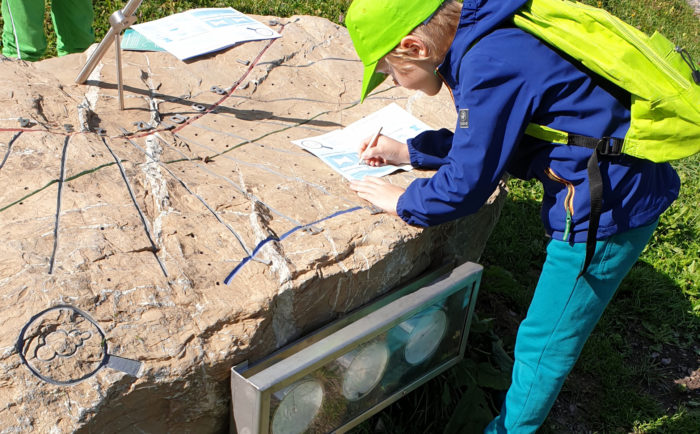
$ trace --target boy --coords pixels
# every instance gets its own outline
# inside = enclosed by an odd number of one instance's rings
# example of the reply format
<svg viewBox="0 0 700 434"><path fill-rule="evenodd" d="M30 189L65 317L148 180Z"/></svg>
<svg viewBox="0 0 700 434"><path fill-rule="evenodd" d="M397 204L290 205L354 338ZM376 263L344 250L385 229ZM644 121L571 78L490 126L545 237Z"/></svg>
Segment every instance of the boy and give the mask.
<svg viewBox="0 0 700 434"><path fill-rule="evenodd" d="M45 0L2 0L2 15L4 23L2 38L3 45L2 50L3 55L29 61L36 61L41 59L47 49L47 44L44 28ZM95 38L92 25L94 16L91 0L52 0L51 5L51 13L54 26L57 36L57 55L62 56L70 53L83 52L93 43Z"/></svg>
<svg viewBox="0 0 700 434"><path fill-rule="evenodd" d="M370 148L367 139L360 147L361 157L371 165L411 163L415 167L438 169L431 178L414 180L405 190L375 177L350 183L359 196L412 225L424 226L435 225L473 213L481 207L506 172L523 179L537 178L543 185L542 219L549 237L547 256L529 310L517 333L512 381L499 416L486 428L486 432L535 432L545 419L565 379L573 367L584 344L619 285L651 237L661 213L677 198L680 180L669 164L657 164L627 156L601 157L600 165L603 181L603 199L593 259L582 276L591 207L587 166L592 150L582 147L553 144L523 134L529 122L591 137L624 137L630 123L630 96L512 24L512 16L526 0L466 0L463 4L452 0L354 0L346 14L346 25L364 67L362 99L389 75L397 85L435 95L444 83L451 89L459 118L454 132L445 129L425 132L403 144L383 136Z"/></svg>

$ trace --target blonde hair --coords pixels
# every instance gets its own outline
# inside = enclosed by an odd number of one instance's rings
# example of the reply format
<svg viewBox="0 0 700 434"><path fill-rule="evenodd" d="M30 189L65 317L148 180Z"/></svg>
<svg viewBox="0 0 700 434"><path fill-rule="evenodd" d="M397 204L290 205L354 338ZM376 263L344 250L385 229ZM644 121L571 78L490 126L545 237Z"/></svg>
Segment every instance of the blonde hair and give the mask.
<svg viewBox="0 0 700 434"><path fill-rule="evenodd" d="M446 0L436 11L427 23L422 24L415 28L410 34L421 39L428 49L428 60L436 63L440 63L446 54L452 42L452 36L457 27L458 21L461 15L462 5L462 1L452 0ZM406 60L410 60L408 54L410 50L402 49L400 44L387 54L387 58L398 62L391 62L399 66Z"/></svg>

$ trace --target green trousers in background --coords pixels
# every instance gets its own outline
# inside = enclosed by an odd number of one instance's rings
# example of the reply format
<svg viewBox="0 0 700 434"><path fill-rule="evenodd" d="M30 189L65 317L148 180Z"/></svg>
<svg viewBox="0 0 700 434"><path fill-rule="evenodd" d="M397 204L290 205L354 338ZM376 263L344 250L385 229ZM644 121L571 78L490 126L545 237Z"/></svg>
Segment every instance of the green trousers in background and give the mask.
<svg viewBox="0 0 700 434"><path fill-rule="evenodd" d="M30 61L39 60L45 53L47 46L46 36L44 32L45 0L2 0L2 15L4 23L2 38L2 54L7 57L12 57ZM86 50L95 40L93 26L94 13L91 0L51 0L51 15L57 38L57 51L59 56Z"/></svg>

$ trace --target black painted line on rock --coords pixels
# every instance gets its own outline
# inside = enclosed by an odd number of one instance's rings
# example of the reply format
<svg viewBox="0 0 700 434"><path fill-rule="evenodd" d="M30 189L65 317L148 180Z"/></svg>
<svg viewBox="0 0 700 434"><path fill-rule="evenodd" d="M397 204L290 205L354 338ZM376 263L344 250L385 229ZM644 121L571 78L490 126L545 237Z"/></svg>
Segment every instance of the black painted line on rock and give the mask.
<svg viewBox="0 0 700 434"><path fill-rule="evenodd" d="M183 156L184 158L177 160L172 160L178 162L187 161L195 164L195 166L210 174L223 179L236 188L239 193L247 197L247 199L262 203L264 205L272 212L297 224L295 220L282 214L269 206L260 200L255 196L247 192L232 180L222 175L220 175L197 163L194 161L202 161L201 157L193 158L195 159L190 158L181 151L177 149L160 136L160 134L156 133L155 137L164 144ZM237 240L245 252L250 255L251 251L247 246L240 235L227 223L222 221L222 222ZM189 144L188 140L182 137L178 134L174 134L174 136ZM257 259L253 259L256 261L270 266L270 262Z"/></svg>
<svg viewBox="0 0 700 434"><path fill-rule="evenodd" d="M249 199L260 203L264 205L273 213L297 225L301 223L298 221L282 213L269 205L256 196L246 191L232 180L225 176L215 173L204 166L194 163L199 167L211 174L224 180L236 188L240 193L244 195ZM228 156L224 157L239 165L254 167L265 172L278 176L283 179L290 181L299 182L299 179L294 178L257 164L240 161ZM177 133L175 137L189 144L189 143L211 151L212 149L192 139L186 138ZM301 179L307 185L317 189L327 195L332 195L322 187L305 181Z"/></svg>
<svg viewBox="0 0 700 434"><path fill-rule="evenodd" d="M254 139L246 140L226 150L216 154L205 157L205 158L212 159L232 151L247 144L256 142L272 135L289 130L289 129L296 128L311 122L319 117L327 114L345 111L357 106L361 103L359 99L349 105L337 110L329 110L321 112L301 122L276 130L267 133ZM397 87L398 86L393 86L373 93L372 96L378 95L382 93L387 92ZM256 101L251 99L250 99L250 101Z"/></svg>
<svg viewBox="0 0 700 434"><path fill-rule="evenodd" d="M241 165L258 168L258 169L279 177L285 180L299 183L315 189L325 195L332 196L354 205L361 205L356 201L346 197L329 192L326 188L321 185L307 181L302 178L288 175L281 173L259 164L242 161L227 155L223 155L223 157ZM180 132L173 135L184 142L198 146L210 152L215 152L215 150L193 139L182 136ZM286 216L270 207L257 197L253 196L251 198L266 205L274 213L281 217L286 218L295 224L302 224L297 221ZM216 130L196 124L192 124L192 126L204 129L208 131L222 134L238 138L242 138L225 132ZM305 151L300 151L302 152L290 154L294 156L308 157L317 159L319 158ZM216 174L218 176L226 180L230 183L243 194L248 194L239 186L224 176ZM258 146L265 146L265 149L270 149L270 146L260 145ZM203 160L199 156L196 160Z"/></svg>
<svg viewBox="0 0 700 434"><path fill-rule="evenodd" d="M185 182L174 174L169 168L149 154L148 152L128 137L123 135L122 138L126 140L150 159L161 167L177 181L178 181L185 190L196 198L207 208L214 217L230 231L231 231L238 241L243 249L248 254L250 254L250 249L248 248L240 237L218 214L202 197L193 192Z"/></svg>
<svg viewBox="0 0 700 434"><path fill-rule="evenodd" d="M108 144L105 138L101 137L104 144L114 159L118 167L123 180L133 203L136 209L141 221L148 239L151 245L152 252L158 263L165 277L168 278L168 274L165 266L158 256L157 252L159 251L153 239L143 213L136 199L123 167L119 158Z"/></svg>
<svg viewBox="0 0 700 434"><path fill-rule="evenodd" d="M2 212L13 206L18 204L22 202L28 198L46 189L59 181L55 179L46 184L46 185L36 190L5 206L0 208L0 212ZM69 182L85 175L91 174L106 167L114 165L116 163L106 163L92 169L88 169L80 172L79 173L68 178L66 178L65 182Z"/></svg>
<svg viewBox="0 0 700 434"><path fill-rule="evenodd" d="M0 164L0 170L4 166L10 154L12 147L13 144L22 133L22 131L18 131L13 137L10 141L9 141L7 150L3 159L1 163Z"/></svg>
<svg viewBox="0 0 700 434"><path fill-rule="evenodd" d="M59 228L61 207L63 186L65 179L65 168L67 157L68 146L71 136L66 136L63 147L60 169L60 173L58 181L57 204L54 231L54 241L52 254L50 259L49 270L48 274L53 274L53 271L55 263L55 259L58 246L59 236Z"/></svg>

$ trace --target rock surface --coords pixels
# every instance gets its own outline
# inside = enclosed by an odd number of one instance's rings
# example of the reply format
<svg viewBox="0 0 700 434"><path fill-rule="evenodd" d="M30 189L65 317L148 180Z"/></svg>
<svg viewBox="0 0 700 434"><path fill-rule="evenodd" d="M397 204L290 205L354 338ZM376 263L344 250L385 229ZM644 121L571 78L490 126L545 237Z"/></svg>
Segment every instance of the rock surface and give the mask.
<svg viewBox="0 0 700 434"><path fill-rule="evenodd" d="M432 99L385 84L362 105L357 104L362 73L345 29L314 16L277 19L255 17L284 35L278 40L247 43L191 62L182 62L167 53L122 53L126 111L118 110L114 49L110 50L83 86L73 83L88 56L79 54L34 63L0 60L0 184L0 314L0 432L221 432L228 427L230 402L229 368L247 359L253 361L413 277L442 259L477 260L499 214L504 192L501 188L477 215L427 230L409 227L396 217L373 213L330 168L289 141L338 129L394 101L433 127L452 127L457 119L447 91ZM105 353L144 363L139 379L103 365ZM415 171L391 175L391 181L403 186L432 172ZM47 378L66 383L85 377L81 383L65 386L51 384L30 373L29 366ZM80 309L95 322L68 308L39 314L46 309L63 303ZM24 362L15 347L20 335ZM228 285L223 280L242 263Z"/></svg>

